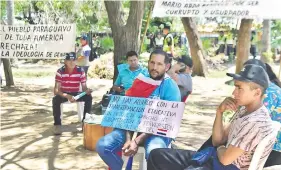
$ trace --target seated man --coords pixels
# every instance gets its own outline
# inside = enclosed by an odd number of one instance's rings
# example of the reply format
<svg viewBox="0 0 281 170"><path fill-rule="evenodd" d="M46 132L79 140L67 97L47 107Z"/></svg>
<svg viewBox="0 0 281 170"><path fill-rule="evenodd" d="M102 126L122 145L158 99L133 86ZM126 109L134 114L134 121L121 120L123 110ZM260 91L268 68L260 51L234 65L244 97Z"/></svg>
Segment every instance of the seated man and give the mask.
<svg viewBox="0 0 281 170"><path fill-rule="evenodd" d="M115 93L119 94L124 95L126 90L127 90L132 86L133 82L139 74L140 73L147 75L147 69L139 65L138 56L138 54L134 51L129 51L126 55L127 63L129 64L122 64L118 65L118 71L119 73L117 78L112 88Z"/></svg>
<svg viewBox="0 0 281 170"><path fill-rule="evenodd" d="M117 155L117 152L122 150L125 156L134 156L137 152L139 144L143 142L146 153L146 158L148 158L150 151L156 148L167 148L171 142L171 139L169 138L141 133L135 140L131 140L130 133L125 130L118 129L114 129L111 133L105 136L99 140L96 147L99 155L108 166L113 170L121 170L123 163L121 157ZM150 77L154 80L161 81L161 85L156 88L150 95L151 98L155 98L163 100L174 101L180 101L180 92L178 87L174 81L167 75L165 73L170 67L169 61L169 57L166 53L161 50L156 50L151 53L148 63L148 68Z"/></svg>
<svg viewBox="0 0 281 170"><path fill-rule="evenodd" d="M57 135L61 134L61 112L60 105L66 101L75 102L74 96L79 95L79 90L81 84L82 87L82 91L86 92L87 94L77 100L78 101L84 101L85 103L84 108L83 121L86 113L91 113L92 98L91 94L91 90L87 88L86 83L85 73L83 69L77 66L76 65L76 55L73 51L72 53L67 53L64 62L64 66L63 66L59 69L58 70L56 74L54 91L55 97L54 95L52 102L53 106L54 126L55 124L54 130L54 134Z"/></svg>
<svg viewBox="0 0 281 170"><path fill-rule="evenodd" d="M266 89L263 102L266 108L269 110L272 120L281 122L281 117L280 119L281 111L281 88L279 85L277 77L268 64L266 64L259 60L255 59L250 59L243 64L245 65L249 64L261 66L267 73L269 77L270 81L268 88ZM277 139L277 141L265 164L265 167L276 165L281 165L281 133L279 133ZM198 151L200 151L208 147L212 147L213 146L212 141L212 137L210 137L201 147Z"/></svg>
<svg viewBox="0 0 281 170"><path fill-rule="evenodd" d="M176 82L178 84L181 94L181 101L184 103L189 94L191 94L192 90L192 79L191 75L192 73L193 63L191 58L187 56L182 56L178 61L178 63L172 66L168 73Z"/></svg>
<svg viewBox="0 0 281 170"><path fill-rule="evenodd" d="M262 98L265 90L269 84L269 80L268 76L262 67L255 65L246 65L239 74L226 74L229 76L233 77L235 81L235 89L233 93L234 98L226 98L217 109L216 116L213 127L212 140L214 146L218 147L213 157L209 159L199 166L193 163L192 158L195 153L194 151L183 150L157 149L152 151L148 160L148 170L179 170L197 168L196 170L213 170L222 169L226 166L230 166L234 169L248 170L254 151L263 138L269 135L273 130L271 118L267 109L262 102ZM222 118L225 111L230 110L236 111L235 115L231 122L230 126L223 127L223 122ZM269 155L269 151L273 146L274 142L273 140L268 143L265 150L262 155L263 158Z"/></svg>

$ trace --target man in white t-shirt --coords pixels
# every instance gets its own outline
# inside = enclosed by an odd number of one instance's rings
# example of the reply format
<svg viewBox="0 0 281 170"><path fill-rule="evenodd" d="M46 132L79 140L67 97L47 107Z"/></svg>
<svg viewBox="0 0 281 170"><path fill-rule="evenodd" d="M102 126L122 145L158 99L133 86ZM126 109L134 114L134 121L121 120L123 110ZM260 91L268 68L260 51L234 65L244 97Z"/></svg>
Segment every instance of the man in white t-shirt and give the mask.
<svg viewBox="0 0 281 170"><path fill-rule="evenodd" d="M90 58L91 49L89 45L88 44L87 40L87 36L83 35L80 39L80 42L82 46L81 56L78 57L77 65L83 68L85 72L86 78L87 78L88 69L90 65L89 56Z"/></svg>

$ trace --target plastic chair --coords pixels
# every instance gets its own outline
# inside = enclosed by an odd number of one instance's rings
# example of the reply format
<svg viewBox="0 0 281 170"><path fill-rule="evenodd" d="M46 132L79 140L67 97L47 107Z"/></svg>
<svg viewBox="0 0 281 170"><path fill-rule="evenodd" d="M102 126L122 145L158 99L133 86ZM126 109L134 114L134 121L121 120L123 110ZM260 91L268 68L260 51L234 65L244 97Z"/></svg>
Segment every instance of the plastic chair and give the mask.
<svg viewBox="0 0 281 170"><path fill-rule="evenodd" d="M84 110L84 102L78 102L74 103L68 102L64 102L66 103L62 103L60 106L61 112L61 121L63 118L63 106L65 105L72 104L76 104L77 106L78 121L79 121L81 122L83 117L82 117Z"/></svg>
<svg viewBox="0 0 281 170"><path fill-rule="evenodd" d="M263 170L264 165L268 157L268 156L261 160L261 163L260 160L265 148L270 140L276 139L278 132L279 130L280 132L281 124L278 122L274 121L272 122L274 129L273 133L272 133L264 138L257 146L257 147L253 156L248 170ZM258 165L261 165L259 167L258 169ZM260 161L260 164L259 163Z"/></svg>
<svg viewBox="0 0 281 170"><path fill-rule="evenodd" d="M141 157L139 161L139 170L147 170L147 162L145 156L145 151L144 147L139 147L138 150L137 154L141 155ZM123 162L124 160L123 168L125 168L128 162L128 157L126 157L122 156ZM170 144L168 148L171 148L171 144Z"/></svg>

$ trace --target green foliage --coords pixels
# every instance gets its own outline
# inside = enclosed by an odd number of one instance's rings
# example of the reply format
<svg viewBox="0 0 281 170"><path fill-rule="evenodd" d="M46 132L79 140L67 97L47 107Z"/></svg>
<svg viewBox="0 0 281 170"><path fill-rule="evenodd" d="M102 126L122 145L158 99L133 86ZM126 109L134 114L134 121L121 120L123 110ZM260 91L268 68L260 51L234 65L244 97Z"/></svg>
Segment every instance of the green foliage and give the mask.
<svg viewBox="0 0 281 170"><path fill-rule="evenodd" d="M265 59L265 63L272 63L273 61L273 53L271 51L267 51L267 52L262 53L263 58Z"/></svg>
<svg viewBox="0 0 281 170"><path fill-rule="evenodd" d="M209 39L202 39L202 43L204 51L205 50L207 50L212 47L212 41Z"/></svg>
<svg viewBox="0 0 281 170"><path fill-rule="evenodd" d="M274 20L273 22L272 20L271 33L271 40L272 46L273 48L277 48L279 46L280 48L281 44L281 20Z"/></svg>
<svg viewBox="0 0 281 170"><path fill-rule="evenodd" d="M113 51L114 47L114 42L112 38L108 36L107 37L103 37L100 41L100 48L98 52L101 54L103 54L107 52Z"/></svg>

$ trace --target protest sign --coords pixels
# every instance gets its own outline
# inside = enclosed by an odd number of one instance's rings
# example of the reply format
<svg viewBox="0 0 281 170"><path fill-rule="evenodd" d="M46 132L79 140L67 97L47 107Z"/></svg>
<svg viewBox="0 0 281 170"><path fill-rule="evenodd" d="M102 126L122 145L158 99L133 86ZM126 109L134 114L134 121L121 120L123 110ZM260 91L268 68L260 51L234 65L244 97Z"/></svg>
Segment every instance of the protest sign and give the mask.
<svg viewBox="0 0 281 170"><path fill-rule="evenodd" d="M14 58L37 59L54 59L61 58L64 53L74 51L75 47L75 39L76 29L75 24L60 24L58 25L0 25L0 31L1 41L0 45L1 53L1 58Z"/></svg>
<svg viewBox="0 0 281 170"><path fill-rule="evenodd" d="M153 12L153 17L165 17L169 16L188 17L223 17L244 18L253 18L276 19L280 19L281 15L280 11L281 1L279 0L156 0Z"/></svg>
<svg viewBox="0 0 281 170"><path fill-rule="evenodd" d="M103 126L112 127L127 130L138 132L141 132L174 138L177 136L179 129L184 109L184 103L180 102L175 102L153 99L132 97L122 96L113 96L108 106L101 124Z"/></svg>

